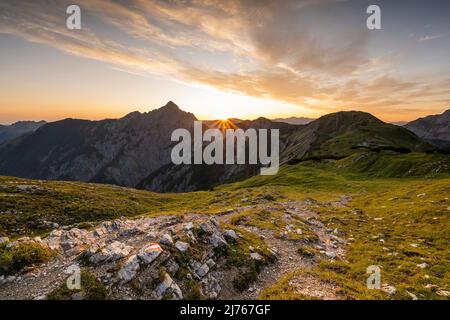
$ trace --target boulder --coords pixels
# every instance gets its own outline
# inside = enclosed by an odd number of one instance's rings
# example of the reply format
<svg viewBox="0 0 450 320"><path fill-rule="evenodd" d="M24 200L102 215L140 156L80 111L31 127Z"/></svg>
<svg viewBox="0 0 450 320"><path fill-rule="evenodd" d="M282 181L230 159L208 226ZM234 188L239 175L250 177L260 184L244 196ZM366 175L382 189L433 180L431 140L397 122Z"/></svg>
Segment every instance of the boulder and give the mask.
<svg viewBox="0 0 450 320"><path fill-rule="evenodd" d="M220 293L221 289L220 283L216 274L211 273L201 281L202 285L202 294L208 299L217 299Z"/></svg>
<svg viewBox="0 0 450 320"><path fill-rule="evenodd" d="M75 246L74 242L70 241L65 241L61 243L60 244L61 248L65 251L67 251L71 249Z"/></svg>
<svg viewBox="0 0 450 320"><path fill-rule="evenodd" d="M216 228L219 227L219 220L218 222L217 218L213 217L210 219L210 221Z"/></svg>
<svg viewBox="0 0 450 320"><path fill-rule="evenodd" d="M185 242L179 241L178 240L175 244L175 246L179 251L183 253L187 251L189 247L189 244Z"/></svg>
<svg viewBox="0 0 450 320"><path fill-rule="evenodd" d="M171 236L167 233L163 235L159 241L160 244L170 247L173 246L173 240Z"/></svg>
<svg viewBox="0 0 450 320"><path fill-rule="evenodd" d="M118 231L123 228L125 227L125 223L121 220L119 219L114 220L111 224L111 229L114 231Z"/></svg>
<svg viewBox="0 0 450 320"><path fill-rule="evenodd" d="M75 247L64 252L66 255L70 257L71 256L77 255L81 253L82 251L82 247L76 246L78 247Z"/></svg>
<svg viewBox="0 0 450 320"><path fill-rule="evenodd" d="M216 262L212 259L211 258L207 260L206 263L210 269L211 268L214 267L216 264Z"/></svg>
<svg viewBox="0 0 450 320"><path fill-rule="evenodd" d="M101 226L97 228L93 231L93 236L97 237L101 237L108 233L108 231L105 226Z"/></svg>
<svg viewBox="0 0 450 320"><path fill-rule="evenodd" d="M33 242L41 244L44 244L43 239L42 241L41 237L37 236L32 239L33 241Z"/></svg>
<svg viewBox="0 0 450 320"><path fill-rule="evenodd" d="M138 255L131 255L127 260L119 271L118 274L118 278L123 282L121 283L126 283L130 281L135 277L137 272L139 269L139 260L137 256Z"/></svg>
<svg viewBox="0 0 450 320"><path fill-rule="evenodd" d="M103 262L112 262L125 257L128 256L132 249L132 247L126 245L118 241L115 241L110 244L96 253L92 255L89 259L90 263L97 264Z"/></svg>
<svg viewBox="0 0 450 320"><path fill-rule="evenodd" d="M207 234L213 234L215 230L215 228L211 223L207 222L202 222L200 225L200 227L201 231Z"/></svg>
<svg viewBox="0 0 450 320"><path fill-rule="evenodd" d="M70 239L80 239L85 238L88 236L88 232L85 231L77 228L73 228L63 233L62 238L65 239L69 240Z"/></svg>
<svg viewBox="0 0 450 320"><path fill-rule="evenodd" d="M153 240L156 239L157 235L156 232L152 231L150 231L144 236L148 239L149 239Z"/></svg>
<svg viewBox="0 0 450 320"><path fill-rule="evenodd" d="M450 297L450 291L444 290L440 290L436 291L436 294L440 296L446 297Z"/></svg>
<svg viewBox="0 0 450 320"><path fill-rule="evenodd" d="M263 259L263 258L260 254L256 252L252 252L251 254L250 252L250 257L254 260L258 261L262 261Z"/></svg>
<svg viewBox="0 0 450 320"><path fill-rule="evenodd" d="M61 243L59 238L46 238L45 241L48 247L52 250L58 250L60 247Z"/></svg>
<svg viewBox="0 0 450 320"><path fill-rule="evenodd" d="M61 230L53 230L49 235L49 237L61 237L63 235L63 231Z"/></svg>
<svg viewBox="0 0 450 320"><path fill-rule="evenodd" d="M172 276L174 276L176 274L180 267L175 261L174 259L170 259L165 263L165 267L168 273Z"/></svg>
<svg viewBox="0 0 450 320"><path fill-rule="evenodd" d="M140 227L136 225L132 225L126 224L123 228L119 230L119 235L124 236L130 236L138 234L143 233L146 231L140 228Z"/></svg>
<svg viewBox="0 0 450 320"><path fill-rule="evenodd" d="M148 244L141 248L137 256L141 261L141 262L145 264L149 264L155 260L162 252L163 250L158 243L153 243Z"/></svg>
<svg viewBox="0 0 450 320"><path fill-rule="evenodd" d="M183 227L183 229L185 232L190 231L193 229L193 222L190 222L186 223Z"/></svg>
<svg viewBox="0 0 450 320"><path fill-rule="evenodd" d="M160 300L169 295L172 300L179 300L183 298L183 296L181 290L174 280L171 278L169 274L165 273L163 281L157 286L153 293L156 299Z"/></svg>
<svg viewBox="0 0 450 320"><path fill-rule="evenodd" d="M196 243L197 241L196 237L195 236L191 230L187 231L186 230L186 234L193 243Z"/></svg>
<svg viewBox="0 0 450 320"><path fill-rule="evenodd" d="M209 268L207 264L205 264L207 263L203 264L196 270L195 271L196 274L201 278L205 276L209 271Z"/></svg>
<svg viewBox="0 0 450 320"><path fill-rule="evenodd" d="M396 293L397 289L393 286L391 286L387 284L383 284L381 288L382 291L390 295L392 295Z"/></svg>
<svg viewBox="0 0 450 320"><path fill-rule="evenodd" d="M238 238L238 237L235 231L230 229L226 230L225 231L223 234L223 236L224 236L226 240L232 241L236 241Z"/></svg>
<svg viewBox="0 0 450 320"><path fill-rule="evenodd" d="M408 291L405 292L413 299L411 300L418 300L418 298L415 294Z"/></svg>
<svg viewBox="0 0 450 320"><path fill-rule="evenodd" d="M225 246L227 245L227 243L225 239L223 237L219 232L215 232L210 236L209 240L213 247L215 248Z"/></svg>

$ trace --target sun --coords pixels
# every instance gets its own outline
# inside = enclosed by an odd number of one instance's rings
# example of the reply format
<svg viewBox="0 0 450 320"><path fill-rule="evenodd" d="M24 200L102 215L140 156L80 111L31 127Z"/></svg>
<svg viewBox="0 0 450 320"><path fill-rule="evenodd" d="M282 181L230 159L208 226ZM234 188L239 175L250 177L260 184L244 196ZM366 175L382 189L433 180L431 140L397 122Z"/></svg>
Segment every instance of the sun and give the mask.
<svg viewBox="0 0 450 320"><path fill-rule="evenodd" d="M224 119L220 119L215 122L214 126L222 130L231 129L236 129L237 127L233 122L233 121L228 118Z"/></svg>

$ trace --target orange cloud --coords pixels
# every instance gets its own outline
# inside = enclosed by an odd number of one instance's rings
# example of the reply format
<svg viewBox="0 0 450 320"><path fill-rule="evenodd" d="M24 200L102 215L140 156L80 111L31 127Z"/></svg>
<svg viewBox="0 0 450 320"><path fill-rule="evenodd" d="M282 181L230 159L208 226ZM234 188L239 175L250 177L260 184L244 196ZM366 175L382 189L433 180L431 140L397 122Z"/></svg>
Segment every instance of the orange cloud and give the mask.
<svg viewBox="0 0 450 320"><path fill-rule="evenodd" d="M368 31L364 28L352 28L352 22L328 20L332 28L339 28L345 37L333 39L318 37L309 23L300 19L306 10L317 10L335 1L247 1L196 0L188 3L181 1L136 0L123 3L100 0L82 0L77 2L91 18L84 20L83 30L76 32L66 30L62 15L70 1L59 1L51 6L43 5L42 1L21 1L20 5L10 0L5 0L0 3L2 14L0 21L0 33L14 34L32 42L43 43L69 54L102 61L123 70L151 73L189 83L195 83L210 86L221 90L259 98L266 98L326 112L337 110L341 108L353 108L376 113L411 109L439 108L439 104L450 99L447 81L403 80L392 72L390 58L383 57L375 59L367 55ZM98 21L121 33L103 32L92 20Z"/></svg>

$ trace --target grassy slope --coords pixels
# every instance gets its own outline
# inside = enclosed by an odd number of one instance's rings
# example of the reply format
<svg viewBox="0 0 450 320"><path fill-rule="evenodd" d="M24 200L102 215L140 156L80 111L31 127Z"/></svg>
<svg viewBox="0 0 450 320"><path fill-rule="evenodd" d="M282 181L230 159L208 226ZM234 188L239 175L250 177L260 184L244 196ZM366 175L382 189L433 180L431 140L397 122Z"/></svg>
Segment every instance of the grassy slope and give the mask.
<svg viewBox="0 0 450 320"><path fill-rule="evenodd" d="M351 111L349 112L338 112L324 116L294 132L288 139L288 148L283 152L282 159L283 162L287 160L294 161L309 159L338 159L349 156L362 150L393 150L405 153L413 151L423 152L435 150L435 148L412 133L404 128L383 122L367 113Z"/></svg>
<svg viewBox="0 0 450 320"><path fill-rule="evenodd" d="M434 289L425 289L425 284L435 284L440 288L450 290L450 199L450 179L448 174L441 174L431 171L419 172L431 177L379 178L380 174L405 176L411 170L411 166L404 163L420 163L413 168L421 168L437 158L422 154L410 154L391 158L379 157L369 165L348 158L332 163L307 162L283 166L277 176L257 176L241 182L223 186L214 191L179 194L160 194L112 186L80 183L35 181L4 177L0 181L0 232L14 237L16 228L24 228L25 233L44 233L52 228L40 226L39 221L43 219L57 222L61 224L93 222L123 216L171 214L181 214L192 211L210 213L215 213L230 207L268 201L302 200L312 198L321 201L335 200L344 195L350 195L354 199L347 207L336 208L323 204L313 209L320 212L321 220L330 228L337 228L343 232L346 238L355 238L347 247L348 263L331 265L323 264L312 273L324 281L331 281L341 288L338 293L344 298L387 298L379 291L368 290L365 286L367 265L382 265L382 281L398 288L395 298L410 298L406 291L414 293L420 298L439 298ZM289 278L309 270L296 270L275 286L262 293L263 298L302 298L288 286ZM24 184L37 186L41 189L23 192L16 186ZM425 262L429 265L423 270L416 265ZM410 244L419 244L416 249Z"/></svg>
<svg viewBox="0 0 450 320"><path fill-rule="evenodd" d="M25 233L41 233L51 229L51 226L45 226L44 221L56 222L60 224L67 224L93 222L125 216L133 216L145 213L153 214L166 213L179 213L181 208L185 210L194 210L202 206L211 197L205 193L200 195L188 194L184 195L168 194L160 194L109 185L93 184L74 182L43 181L4 177L0 177L0 231L12 235L19 233L17 229L23 229ZM19 190L22 185L37 187L29 191Z"/></svg>
<svg viewBox="0 0 450 320"><path fill-rule="evenodd" d="M336 164L321 164L303 163L283 167L279 175L272 177L257 176L243 182L227 187L232 190L236 188L271 187L278 192L294 199L302 200L308 198L329 201L344 195L351 195L353 199L346 208L336 208L326 205L315 206L314 210L319 211L321 219L329 228L337 228L343 232L346 238L355 238L347 247L348 263L336 264L322 263L317 271L297 270L274 286L262 293L262 298L279 299L297 299L306 298L293 291L288 281L302 273L311 273L323 281L331 281L339 287L339 295L346 299L387 298L379 291L366 289L365 282L367 278L366 269L368 265L379 265L382 269L382 282L397 287L397 293L392 297L411 299L407 291L416 294L419 298L442 298L434 292L438 288L450 290L450 178L446 175L432 179L416 177L404 178L381 178L373 177L375 170L356 175L345 168L336 170ZM401 159L394 159L383 168L388 172L391 165ZM437 285L435 289L425 289L426 284ZM429 265L423 269L417 266L425 262ZM416 249L411 244L419 244ZM402 158L407 162L412 159ZM429 155L421 155L426 159Z"/></svg>
<svg viewBox="0 0 450 320"><path fill-rule="evenodd" d="M109 185L77 182L49 181L34 180L11 177L0 177L0 236L5 235L12 237L23 235L41 235L53 229L51 223L57 223L61 225L73 224L88 227L90 223L122 217L133 217L144 214L149 216L163 214L174 214L179 215L189 212L217 213L227 209L227 207L235 205L237 194L242 195L241 190L211 192L203 191L188 193L155 193L147 191ZM264 192L264 188L248 192L249 195L256 196ZM25 186L29 190L23 190Z"/></svg>

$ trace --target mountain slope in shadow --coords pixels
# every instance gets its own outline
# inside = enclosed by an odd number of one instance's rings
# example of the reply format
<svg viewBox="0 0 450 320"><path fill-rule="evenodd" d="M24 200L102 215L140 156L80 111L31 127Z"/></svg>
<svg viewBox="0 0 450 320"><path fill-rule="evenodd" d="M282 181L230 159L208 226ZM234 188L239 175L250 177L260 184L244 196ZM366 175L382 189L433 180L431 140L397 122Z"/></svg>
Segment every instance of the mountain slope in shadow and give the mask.
<svg viewBox="0 0 450 320"><path fill-rule="evenodd" d="M105 183L141 188L161 192L177 192L207 189L220 184L241 180L259 173L260 165L174 165L171 160L171 149L177 142L170 141L172 132L178 128L184 128L192 133L196 118L193 114L180 110L176 104L169 102L165 106L147 113L133 112L122 118L96 121L69 119L46 124L34 132L19 137L0 148L0 175L53 180L68 180ZM414 152L434 152L436 148L405 128L385 123L368 113L353 111L333 113L322 117L306 125L293 125L261 118L250 120L230 119L232 128L276 129L280 129L280 155L281 163L293 163L307 160L342 159L361 152L374 152L387 151L399 154ZM224 128L222 121L203 121L204 131L208 128Z"/></svg>
<svg viewBox="0 0 450 320"><path fill-rule="evenodd" d="M31 121L21 121L8 125L0 125L0 145L8 142L24 134L28 133L33 132L46 123L45 121L37 121L39 122Z"/></svg>
<svg viewBox="0 0 450 320"><path fill-rule="evenodd" d="M438 147L446 149L450 149L450 109L439 115L432 115L412 121L405 125L405 127L427 141Z"/></svg>

